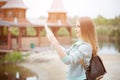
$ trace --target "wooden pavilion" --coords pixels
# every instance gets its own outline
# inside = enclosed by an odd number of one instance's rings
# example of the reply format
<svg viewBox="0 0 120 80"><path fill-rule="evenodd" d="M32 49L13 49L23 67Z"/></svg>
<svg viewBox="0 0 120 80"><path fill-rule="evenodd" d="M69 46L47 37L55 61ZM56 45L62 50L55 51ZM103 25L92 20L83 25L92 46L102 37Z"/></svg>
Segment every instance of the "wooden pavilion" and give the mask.
<svg viewBox="0 0 120 80"><path fill-rule="evenodd" d="M44 23L39 24L35 24L29 21L26 17L26 12L27 8L23 2L22 0L0 0L0 50L6 49L10 50L11 49L17 49L21 50L28 49L27 47L30 47L31 43L35 44L35 46L40 46L41 44L45 44L49 42L44 38L41 37L40 33L44 28ZM58 35L56 35L58 30L62 27L64 27L69 31L70 35L70 37L66 37L69 38L69 42L71 42L71 32L71 28L67 20L66 13L66 12L64 8L61 0L54 0L52 5L48 13L48 17L47 22L45 22L51 29L55 34L56 38ZM32 36L27 35L27 27L33 27L35 29L36 33L36 35ZM16 35L18 36L12 35L11 30L13 27L17 27L18 29L18 33L20 34ZM15 43L17 47L14 48L14 43ZM63 40L64 39L60 40L63 41ZM58 9L55 9L56 8Z"/></svg>
<svg viewBox="0 0 120 80"><path fill-rule="evenodd" d="M57 32L61 27L65 27L68 31L70 35L71 38L71 27L67 19L67 14L62 2L62 0L54 0L52 5L48 12L48 17L47 22L50 27L52 27L52 29L56 36L57 36Z"/></svg>

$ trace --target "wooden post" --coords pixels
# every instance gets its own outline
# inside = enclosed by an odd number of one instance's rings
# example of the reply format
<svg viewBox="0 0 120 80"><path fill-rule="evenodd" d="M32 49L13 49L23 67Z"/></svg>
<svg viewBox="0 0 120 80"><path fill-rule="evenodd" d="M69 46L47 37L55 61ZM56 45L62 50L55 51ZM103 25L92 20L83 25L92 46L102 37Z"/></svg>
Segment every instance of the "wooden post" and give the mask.
<svg viewBox="0 0 120 80"><path fill-rule="evenodd" d="M12 28L8 27L8 38L7 42L8 46L8 49L11 49L11 29Z"/></svg>
<svg viewBox="0 0 120 80"><path fill-rule="evenodd" d="M43 29L43 27L40 27L38 31L38 43L40 47L41 41L40 42L41 37L40 33Z"/></svg>
<svg viewBox="0 0 120 80"><path fill-rule="evenodd" d="M36 37L40 36L39 35L39 27L35 27L36 33Z"/></svg>
<svg viewBox="0 0 120 80"><path fill-rule="evenodd" d="M41 35L40 34L41 28L38 28L38 43L40 47L40 41Z"/></svg>
<svg viewBox="0 0 120 80"><path fill-rule="evenodd" d="M1 31L1 25L0 28L0 35L1 37L1 33L2 29Z"/></svg>
<svg viewBox="0 0 120 80"><path fill-rule="evenodd" d="M3 32L2 27L4 26L0 26L0 41L1 41L2 37L2 30ZM1 43L1 42L0 42L0 43Z"/></svg>
<svg viewBox="0 0 120 80"><path fill-rule="evenodd" d="M1 28L1 36L3 36L3 25Z"/></svg>
<svg viewBox="0 0 120 80"><path fill-rule="evenodd" d="M67 28L67 29L69 33L70 38L70 42L72 42L72 28Z"/></svg>
<svg viewBox="0 0 120 80"><path fill-rule="evenodd" d="M51 28L53 29L53 32L56 38L58 36L57 33L59 29L58 27Z"/></svg>
<svg viewBox="0 0 120 80"><path fill-rule="evenodd" d="M21 41L22 35L22 29L23 28L19 27L19 31L18 42L18 47L19 49L22 48L22 39Z"/></svg>
<svg viewBox="0 0 120 80"><path fill-rule="evenodd" d="M40 47L40 32L41 28L39 27L35 27L36 32L36 36L38 39L38 44Z"/></svg>

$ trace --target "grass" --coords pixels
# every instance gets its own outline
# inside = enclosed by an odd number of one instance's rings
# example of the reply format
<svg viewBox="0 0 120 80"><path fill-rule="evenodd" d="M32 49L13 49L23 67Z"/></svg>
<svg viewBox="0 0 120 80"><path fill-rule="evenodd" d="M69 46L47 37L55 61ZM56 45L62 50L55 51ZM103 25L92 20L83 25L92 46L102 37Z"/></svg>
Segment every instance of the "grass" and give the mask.
<svg viewBox="0 0 120 80"><path fill-rule="evenodd" d="M17 51L12 51L14 52L7 53L4 58L4 62L7 63L15 63L19 62L23 60L23 56L21 52Z"/></svg>
<svg viewBox="0 0 120 80"><path fill-rule="evenodd" d="M23 53L19 51L15 51L8 53L4 56L6 57L2 57L4 58L2 59L4 63L14 63L12 64L22 62L25 58L25 57L29 56L29 53L25 54L21 54Z"/></svg>

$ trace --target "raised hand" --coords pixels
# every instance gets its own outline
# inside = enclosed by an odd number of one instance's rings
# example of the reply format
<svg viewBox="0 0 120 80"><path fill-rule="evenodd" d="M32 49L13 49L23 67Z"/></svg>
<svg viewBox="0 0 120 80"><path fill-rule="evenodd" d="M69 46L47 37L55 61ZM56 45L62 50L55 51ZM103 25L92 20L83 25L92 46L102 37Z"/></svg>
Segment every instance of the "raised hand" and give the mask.
<svg viewBox="0 0 120 80"><path fill-rule="evenodd" d="M58 53L59 55L62 59L65 55L65 53L61 47L60 43L58 42L56 38L52 32L48 27L46 24L45 26L44 26L46 31L46 35L51 44L51 46L52 44L54 48Z"/></svg>
<svg viewBox="0 0 120 80"><path fill-rule="evenodd" d="M54 35L50 29L49 29L47 25L44 26L46 31L46 35L48 39L50 42L50 43L55 44L56 40L57 41Z"/></svg>

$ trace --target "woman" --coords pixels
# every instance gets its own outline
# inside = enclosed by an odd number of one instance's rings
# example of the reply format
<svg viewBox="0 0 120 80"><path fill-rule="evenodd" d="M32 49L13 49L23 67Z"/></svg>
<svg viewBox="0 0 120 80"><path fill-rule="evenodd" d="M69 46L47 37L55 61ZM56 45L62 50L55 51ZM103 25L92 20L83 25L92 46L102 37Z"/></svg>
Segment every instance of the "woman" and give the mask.
<svg viewBox="0 0 120 80"><path fill-rule="evenodd" d="M47 36L50 42L54 47L62 61L66 64L70 66L69 67L67 74L67 80L82 80L86 79L85 71L84 68L80 62L80 60L84 60L84 64L85 62L86 66L89 66L89 62L92 56L92 55L96 55L98 50L98 43L96 35L96 33L94 25L92 21L89 17L82 17L78 20L77 20L75 29L76 33L76 37L77 36L79 40L72 45L68 50L63 49L52 33L49 31L47 31Z"/></svg>

